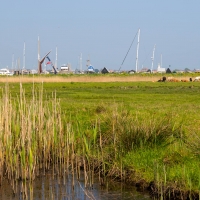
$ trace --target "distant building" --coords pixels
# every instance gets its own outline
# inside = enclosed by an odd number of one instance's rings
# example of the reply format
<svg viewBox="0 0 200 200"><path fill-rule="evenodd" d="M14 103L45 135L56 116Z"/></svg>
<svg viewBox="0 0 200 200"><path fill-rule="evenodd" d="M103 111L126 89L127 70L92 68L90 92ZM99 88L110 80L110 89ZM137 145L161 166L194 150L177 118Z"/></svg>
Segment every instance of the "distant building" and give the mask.
<svg viewBox="0 0 200 200"><path fill-rule="evenodd" d="M200 69L194 69L195 74L196 73L200 73Z"/></svg>
<svg viewBox="0 0 200 200"><path fill-rule="evenodd" d="M29 69L22 69L20 73L24 75L31 74L31 70Z"/></svg>
<svg viewBox="0 0 200 200"><path fill-rule="evenodd" d="M67 65L65 64L64 64L60 67L60 71L63 72L69 72L71 69L71 64L68 63Z"/></svg>
<svg viewBox="0 0 200 200"><path fill-rule="evenodd" d="M160 64L158 64L157 73L166 73L166 72L165 68L161 68Z"/></svg>
<svg viewBox="0 0 200 200"><path fill-rule="evenodd" d="M95 73L99 73L99 69L95 69L95 71L94 69Z"/></svg>
<svg viewBox="0 0 200 200"><path fill-rule="evenodd" d="M142 68L140 72L143 73L150 73L152 71L150 69L146 68Z"/></svg>
<svg viewBox="0 0 200 200"><path fill-rule="evenodd" d="M174 71L173 69L173 73L184 73L184 70L175 69Z"/></svg>
<svg viewBox="0 0 200 200"><path fill-rule="evenodd" d="M107 69L107 68L104 67L101 71L102 74L110 73L109 72Z"/></svg>
<svg viewBox="0 0 200 200"><path fill-rule="evenodd" d="M31 71L30 69L30 74L37 74L39 72L37 70L33 69Z"/></svg>
<svg viewBox="0 0 200 200"><path fill-rule="evenodd" d="M137 72L135 70L131 70L127 72L130 74L133 74Z"/></svg>
<svg viewBox="0 0 200 200"><path fill-rule="evenodd" d="M172 73L170 69L168 68L167 67L166 73Z"/></svg>
<svg viewBox="0 0 200 200"><path fill-rule="evenodd" d="M84 72L82 72L78 69L76 68L74 72L76 74L82 74Z"/></svg>

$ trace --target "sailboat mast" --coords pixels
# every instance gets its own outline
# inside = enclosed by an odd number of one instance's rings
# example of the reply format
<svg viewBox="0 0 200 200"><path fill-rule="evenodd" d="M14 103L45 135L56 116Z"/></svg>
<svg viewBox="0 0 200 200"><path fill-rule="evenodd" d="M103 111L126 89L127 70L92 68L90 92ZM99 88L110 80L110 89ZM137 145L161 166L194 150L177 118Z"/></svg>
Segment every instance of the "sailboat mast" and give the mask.
<svg viewBox="0 0 200 200"><path fill-rule="evenodd" d="M12 70L14 70L14 53L12 56Z"/></svg>
<svg viewBox="0 0 200 200"><path fill-rule="evenodd" d="M80 55L80 72L82 72L82 52Z"/></svg>
<svg viewBox="0 0 200 200"><path fill-rule="evenodd" d="M41 72L41 68L40 57L40 44L39 35L38 37L38 74L42 73Z"/></svg>
<svg viewBox="0 0 200 200"><path fill-rule="evenodd" d="M40 44L39 35L38 38L38 61L40 61Z"/></svg>
<svg viewBox="0 0 200 200"><path fill-rule="evenodd" d="M56 58L55 67L57 70L57 46L56 49Z"/></svg>
<svg viewBox="0 0 200 200"><path fill-rule="evenodd" d="M140 28L138 31L138 41L137 46L136 59L136 73L138 70L138 57L139 47L140 33Z"/></svg>
<svg viewBox="0 0 200 200"><path fill-rule="evenodd" d="M25 70L25 43L24 41L24 45L23 56L23 70Z"/></svg>
<svg viewBox="0 0 200 200"><path fill-rule="evenodd" d="M46 63L44 61L44 69L45 75L47 73L46 68Z"/></svg>
<svg viewBox="0 0 200 200"><path fill-rule="evenodd" d="M155 49L156 45L155 44L153 50L152 61L151 72L152 74L153 68L154 59Z"/></svg>

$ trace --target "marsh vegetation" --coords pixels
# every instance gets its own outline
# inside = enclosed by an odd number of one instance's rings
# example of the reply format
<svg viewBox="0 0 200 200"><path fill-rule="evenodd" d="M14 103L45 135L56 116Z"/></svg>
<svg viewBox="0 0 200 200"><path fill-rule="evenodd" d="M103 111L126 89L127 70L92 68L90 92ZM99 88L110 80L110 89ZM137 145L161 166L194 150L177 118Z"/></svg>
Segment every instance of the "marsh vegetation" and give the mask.
<svg viewBox="0 0 200 200"><path fill-rule="evenodd" d="M19 179L23 184L22 197L26 198L33 193L32 184L41 171L45 174L51 168L53 174L63 177L72 174L72 180L80 178L81 170L84 174L84 188L92 188L95 174L99 176L99 183L103 185L108 177L116 181L128 182L137 186L140 191L149 190L154 197L168 199L173 198L198 198L200 190L200 134L199 127L200 117L199 113L200 103L200 86L198 82L178 82L174 83L142 82L109 82L101 83L93 82L33 83L1 83L0 115L0 175L1 181L5 178L9 180L15 194L17 190Z"/></svg>

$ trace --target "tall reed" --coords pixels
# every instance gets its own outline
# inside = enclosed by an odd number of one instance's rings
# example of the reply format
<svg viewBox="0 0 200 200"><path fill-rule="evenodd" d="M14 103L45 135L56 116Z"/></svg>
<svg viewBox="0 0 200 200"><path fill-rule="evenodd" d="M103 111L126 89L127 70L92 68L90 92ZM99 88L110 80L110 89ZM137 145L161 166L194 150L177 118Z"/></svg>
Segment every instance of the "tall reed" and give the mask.
<svg viewBox="0 0 200 200"><path fill-rule="evenodd" d="M32 99L26 99L26 94L21 83L20 84L20 92L16 99L13 99L9 91L9 86L7 83L2 91L0 102L0 113L1 111L0 121L0 178L6 175L13 185L13 189L18 180L23 180L23 187L26 192L26 180L33 181L39 173L40 169L44 169L44 173L53 164L55 167L56 173L59 174L62 170L66 155L66 149L69 144L65 142L69 136L68 132L63 132L63 122L61 119L61 114L60 101L56 98L56 94L52 92L52 97L45 97L42 84L37 92L34 88L32 94Z"/></svg>

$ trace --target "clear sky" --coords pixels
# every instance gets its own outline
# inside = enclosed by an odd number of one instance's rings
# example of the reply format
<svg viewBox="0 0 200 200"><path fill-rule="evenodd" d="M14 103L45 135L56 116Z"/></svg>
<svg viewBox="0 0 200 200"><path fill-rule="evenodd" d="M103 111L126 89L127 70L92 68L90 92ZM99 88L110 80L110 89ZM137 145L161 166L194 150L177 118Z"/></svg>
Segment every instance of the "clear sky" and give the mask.
<svg viewBox="0 0 200 200"><path fill-rule="evenodd" d="M166 68L170 65L172 69L200 69L200 0L194 0L189 1L183 0L166 0L168 1L155 0L70 0L0 0L0 69L5 67L12 68L12 56L14 55L14 60L20 59L20 66L22 69L23 63L23 47L25 41L26 47L25 67L30 69L37 68L38 35L40 38L41 57L51 50L52 51L49 56L54 62L56 57L56 46L58 50L58 66L64 64L71 63L73 69L79 68L79 57L82 52L82 63L83 69L86 69L86 60L89 58L94 68L99 69L105 68L118 70L139 28L141 29L139 55L139 69L143 67L151 68L151 60L154 44L156 44L154 66L154 70L161 61L162 54L162 66ZM135 69L137 39L135 39L132 47L121 69L126 70Z"/></svg>

